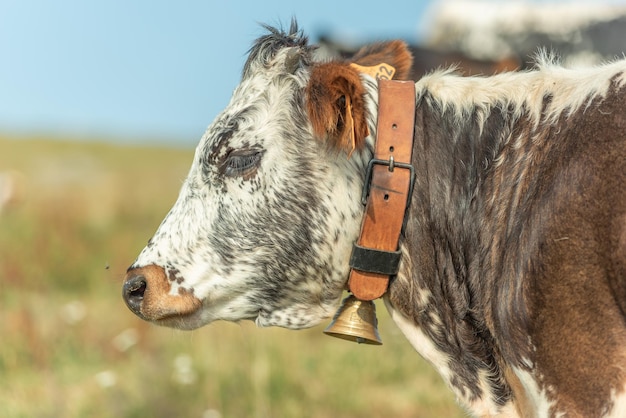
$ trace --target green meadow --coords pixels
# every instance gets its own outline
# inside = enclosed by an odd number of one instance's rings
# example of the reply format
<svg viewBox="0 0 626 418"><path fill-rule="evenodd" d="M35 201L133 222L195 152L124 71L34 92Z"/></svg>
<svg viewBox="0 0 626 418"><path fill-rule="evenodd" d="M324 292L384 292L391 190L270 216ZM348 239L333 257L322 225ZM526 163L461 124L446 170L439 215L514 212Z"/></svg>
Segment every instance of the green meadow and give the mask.
<svg viewBox="0 0 626 418"><path fill-rule="evenodd" d="M190 165L194 150L114 144L95 141L66 141L61 138L0 138L0 173L10 172L17 185L15 198L0 212L0 417L49 418L97 417L293 418L382 417L465 417L437 373L419 357L389 319L382 303L377 303L382 346L363 346L321 334L325 325L306 330L258 329L251 323L216 323L194 331L179 331L146 324L129 312L121 298L121 282L126 269L149 239L176 198Z"/></svg>

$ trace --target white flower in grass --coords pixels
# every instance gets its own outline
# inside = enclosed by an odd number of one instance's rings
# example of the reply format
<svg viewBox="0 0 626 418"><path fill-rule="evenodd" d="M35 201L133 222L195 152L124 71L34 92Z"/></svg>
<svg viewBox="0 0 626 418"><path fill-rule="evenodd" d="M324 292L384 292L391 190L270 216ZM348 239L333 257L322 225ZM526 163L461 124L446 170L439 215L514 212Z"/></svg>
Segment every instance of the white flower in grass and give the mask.
<svg viewBox="0 0 626 418"><path fill-rule="evenodd" d="M133 346L136 345L139 340L139 335L136 329L132 328L128 328L113 338L112 343L115 348L120 352L124 352Z"/></svg>
<svg viewBox="0 0 626 418"><path fill-rule="evenodd" d="M172 377L174 381L180 384L185 385L189 385L194 383L197 379L197 375L192 365L192 357L186 354L179 354L174 360L174 369Z"/></svg>
<svg viewBox="0 0 626 418"><path fill-rule="evenodd" d="M117 382L117 377L114 371L109 370L105 370L96 374L95 378L98 385L103 388L109 388L114 386Z"/></svg>
<svg viewBox="0 0 626 418"><path fill-rule="evenodd" d="M222 416L220 412L218 410L214 409L208 409L204 411L202 415L202 418L221 418Z"/></svg>
<svg viewBox="0 0 626 418"><path fill-rule="evenodd" d="M66 304L61 307L60 314L61 318L68 324L73 325L81 321L85 318L87 311L85 304L80 301L76 300Z"/></svg>

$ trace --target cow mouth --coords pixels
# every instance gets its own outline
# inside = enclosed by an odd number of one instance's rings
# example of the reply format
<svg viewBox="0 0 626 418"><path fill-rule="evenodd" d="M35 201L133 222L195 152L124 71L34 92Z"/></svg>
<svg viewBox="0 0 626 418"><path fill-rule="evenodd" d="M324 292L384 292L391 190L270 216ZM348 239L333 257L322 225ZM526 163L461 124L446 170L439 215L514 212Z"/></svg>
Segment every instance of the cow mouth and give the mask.
<svg viewBox="0 0 626 418"><path fill-rule="evenodd" d="M184 329L193 329L202 325L200 318L202 301L194 296L193 292L180 286L177 293L171 293L171 283L168 279L163 268L155 265L149 265L144 267L129 269L126 275L122 289L122 296L129 309L142 319L161 325Z"/></svg>
<svg viewBox="0 0 626 418"><path fill-rule="evenodd" d="M178 329L181 330L193 330L201 327L207 324L203 321L200 314L201 310L196 311L191 313L185 314L175 314L158 319L149 321L152 323L159 326Z"/></svg>

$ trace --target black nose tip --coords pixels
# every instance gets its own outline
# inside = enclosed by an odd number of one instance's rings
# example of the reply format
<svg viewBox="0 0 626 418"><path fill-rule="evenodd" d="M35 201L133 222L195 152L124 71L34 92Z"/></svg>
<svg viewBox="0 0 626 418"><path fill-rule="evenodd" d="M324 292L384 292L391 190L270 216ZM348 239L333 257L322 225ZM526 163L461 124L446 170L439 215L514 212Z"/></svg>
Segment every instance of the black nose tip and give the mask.
<svg viewBox="0 0 626 418"><path fill-rule="evenodd" d="M140 276L134 276L126 280L123 286L123 297L126 303L130 310L134 312L135 314L140 315L141 305L143 301L145 292L147 285L146 280L144 276L138 275Z"/></svg>

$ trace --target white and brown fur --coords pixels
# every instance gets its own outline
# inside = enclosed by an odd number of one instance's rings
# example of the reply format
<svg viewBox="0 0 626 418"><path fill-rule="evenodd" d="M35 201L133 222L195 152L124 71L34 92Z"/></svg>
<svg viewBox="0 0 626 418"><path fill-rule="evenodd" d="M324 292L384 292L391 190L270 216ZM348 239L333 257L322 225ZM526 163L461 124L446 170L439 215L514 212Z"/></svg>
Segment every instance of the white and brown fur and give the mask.
<svg viewBox="0 0 626 418"><path fill-rule="evenodd" d="M416 82L416 122L413 162L417 175L406 229L400 243L403 254L400 273L392 282L384 301L394 320L418 352L433 364L467 410L475 416L526 417L625 416L626 406L626 60L587 70L568 70L543 57L534 71L465 78L441 70ZM253 46L232 102L208 129L197 149L191 171L172 210L128 272L123 292L128 306L142 318L163 325L189 329L217 320L254 320L261 326L275 325L297 329L318 324L334 312L346 283L351 246L357 236L363 211L359 194L376 133L377 89L375 81L351 68L348 61L315 63L306 39L293 23L288 33L273 28ZM396 66L400 80L409 74L412 59L401 41L372 45L352 59L362 65L383 62ZM349 111L355 123L353 138L346 130Z"/></svg>

